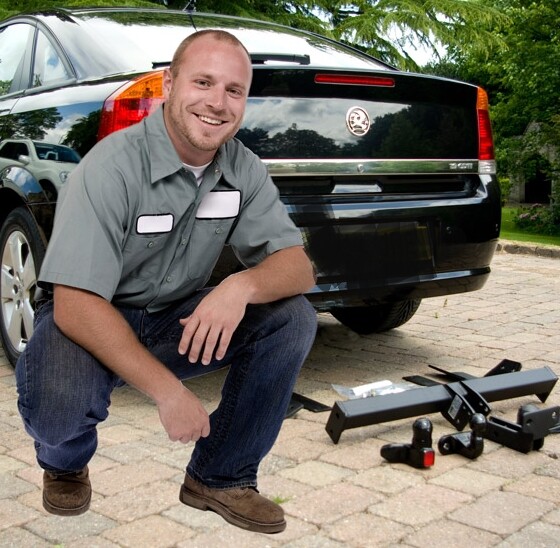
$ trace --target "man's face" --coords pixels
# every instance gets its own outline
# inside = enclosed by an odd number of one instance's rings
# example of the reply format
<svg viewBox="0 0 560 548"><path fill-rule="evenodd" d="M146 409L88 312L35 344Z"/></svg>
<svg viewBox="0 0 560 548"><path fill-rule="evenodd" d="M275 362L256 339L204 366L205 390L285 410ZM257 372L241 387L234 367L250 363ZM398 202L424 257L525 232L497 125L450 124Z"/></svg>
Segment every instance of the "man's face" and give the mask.
<svg viewBox="0 0 560 548"><path fill-rule="evenodd" d="M235 135L241 125L252 76L252 68L248 56L242 48L216 39L211 36L204 36L191 43L183 53L177 76L173 77L169 69L165 70L163 83L166 102L164 112L166 125L171 139L183 162L196 166L210 162L221 145Z"/></svg>

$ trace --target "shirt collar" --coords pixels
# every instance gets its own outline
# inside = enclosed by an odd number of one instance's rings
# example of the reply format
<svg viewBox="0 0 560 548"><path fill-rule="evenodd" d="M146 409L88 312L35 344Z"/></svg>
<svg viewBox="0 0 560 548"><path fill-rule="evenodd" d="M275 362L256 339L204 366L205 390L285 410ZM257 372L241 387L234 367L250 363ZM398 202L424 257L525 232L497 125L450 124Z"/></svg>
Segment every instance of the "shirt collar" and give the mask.
<svg viewBox="0 0 560 548"><path fill-rule="evenodd" d="M165 124L163 116L163 106L160 106L156 111L145 119L145 128L148 151L150 158L151 182L152 184L173 174L183 169L183 165L169 137Z"/></svg>

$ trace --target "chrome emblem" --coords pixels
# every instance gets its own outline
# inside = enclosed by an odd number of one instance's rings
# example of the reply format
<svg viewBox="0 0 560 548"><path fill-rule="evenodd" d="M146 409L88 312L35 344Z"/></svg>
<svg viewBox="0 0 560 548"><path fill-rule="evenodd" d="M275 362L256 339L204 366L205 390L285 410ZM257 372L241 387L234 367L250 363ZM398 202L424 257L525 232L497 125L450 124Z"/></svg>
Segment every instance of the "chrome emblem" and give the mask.
<svg viewBox="0 0 560 548"><path fill-rule="evenodd" d="M369 131L370 127L370 119L368 114L366 110L360 107L355 106L349 109L346 115L346 124L349 131L354 135L359 136L363 136Z"/></svg>

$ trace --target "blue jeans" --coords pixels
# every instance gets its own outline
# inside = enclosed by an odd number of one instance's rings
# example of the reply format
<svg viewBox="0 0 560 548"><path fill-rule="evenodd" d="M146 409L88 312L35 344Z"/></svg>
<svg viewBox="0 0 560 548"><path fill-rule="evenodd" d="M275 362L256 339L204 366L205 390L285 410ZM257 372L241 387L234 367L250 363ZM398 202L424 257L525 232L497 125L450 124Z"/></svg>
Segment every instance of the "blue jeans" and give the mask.
<svg viewBox="0 0 560 548"><path fill-rule="evenodd" d="M190 378L231 365L222 389L220 405L210 416L211 433L196 443L187 471L194 478L210 487L222 488L255 486L259 463L271 448L279 432L300 369L314 341L317 323L315 311L305 297L299 296L263 305L249 305L244 318L235 332L225 359L208 365L192 364L176 350L182 331L179 319L190 315L205 294L204 289L185 301L158 313L149 313L141 309L117 307L145 346L181 379ZM64 336L54 324L52 302L47 302L36 312L34 333L16 366L19 410L27 431L34 440L39 465L44 469L57 472L73 472L85 468L97 449L97 424L107 418L112 389L125 383L82 348Z"/></svg>

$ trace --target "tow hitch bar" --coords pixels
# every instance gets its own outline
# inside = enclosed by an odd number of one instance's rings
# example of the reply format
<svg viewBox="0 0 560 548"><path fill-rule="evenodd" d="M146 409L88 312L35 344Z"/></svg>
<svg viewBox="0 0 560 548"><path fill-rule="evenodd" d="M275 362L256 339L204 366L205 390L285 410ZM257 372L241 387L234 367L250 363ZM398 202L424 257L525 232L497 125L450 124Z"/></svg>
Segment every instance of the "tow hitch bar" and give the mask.
<svg viewBox="0 0 560 548"><path fill-rule="evenodd" d="M334 443L338 443L341 435L344 430L438 412L442 412L446 417L450 417L455 427L460 431L468 424L473 412L485 415L490 411L486 403L535 394L542 402L546 401L558 379L551 369L546 367L528 371L518 371L462 380L455 382L411 389L402 392L340 402L336 402L331 411L325 428ZM493 419L487 426L485 438L497 431L496 437L505 430L518 430L517 426L506 425L498 419ZM494 429L492 422L498 426Z"/></svg>

